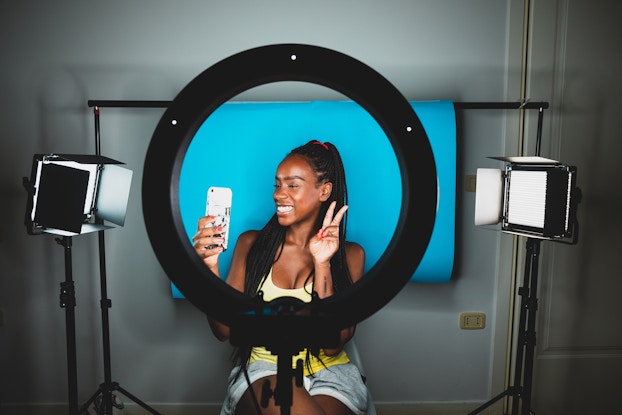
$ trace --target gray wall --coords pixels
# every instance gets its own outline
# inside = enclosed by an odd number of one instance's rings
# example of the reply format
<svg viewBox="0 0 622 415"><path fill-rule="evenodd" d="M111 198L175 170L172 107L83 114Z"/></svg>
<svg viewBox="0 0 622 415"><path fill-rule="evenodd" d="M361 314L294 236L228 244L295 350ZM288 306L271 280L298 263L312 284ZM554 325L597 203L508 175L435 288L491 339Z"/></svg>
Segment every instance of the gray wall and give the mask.
<svg viewBox="0 0 622 415"><path fill-rule="evenodd" d="M93 122L87 99L171 99L198 73L221 59L251 47L277 43L306 43L332 48L363 61L388 78L410 100L502 101L518 99L518 95L507 97L508 83L519 71L515 51L510 45L510 3L493 0L451 1L232 1L35 2L31 0L4 5L0 18L0 54L2 61L0 84L0 147L4 162L0 164L0 304L5 321L0 330L0 402L62 402L66 400L65 313L59 306L59 284L64 278L63 251L50 236L27 236L22 224L26 198L20 179L29 175L33 153L94 153ZM494 353L505 353L503 343L494 350L496 319L500 235L473 227L473 195L463 192L462 180L479 166L497 166L484 157L505 154L505 113L486 111L460 114L456 268L451 283L438 285L409 284L389 305L359 325L356 339L376 402L450 402L483 401L490 395ZM204 316L185 301L171 300L168 280L155 259L144 229L140 192L144 154L162 109L101 109L103 154L124 161L135 173L126 227L106 232L112 347L113 380L148 402L175 403L217 403L223 397L231 347L213 340ZM77 328L80 399L85 401L103 380L96 236L74 238L74 276L77 288ZM461 311L483 311L489 320L485 331L461 331L457 322ZM331 99L334 95L319 88L298 93L293 85L290 99ZM284 97L264 87L248 97L265 100Z"/></svg>

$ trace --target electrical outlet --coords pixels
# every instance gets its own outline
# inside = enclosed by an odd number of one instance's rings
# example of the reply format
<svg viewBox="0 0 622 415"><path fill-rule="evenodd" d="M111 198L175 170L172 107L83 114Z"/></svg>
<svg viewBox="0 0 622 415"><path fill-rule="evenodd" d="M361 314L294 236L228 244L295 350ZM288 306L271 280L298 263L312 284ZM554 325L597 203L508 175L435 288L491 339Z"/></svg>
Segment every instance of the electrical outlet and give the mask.
<svg viewBox="0 0 622 415"><path fill-rule="evenodd" d="M460 328L468 330L481 329L485 328L486 321L486 317L485 313L477 312L465 312L460 314Z"/></svg>
<svg viewBox="0 0 622 415"><path fill-rule="evenodd" d="M470 192L476 192L476 182L477 178L476 175L467 175L465 179L465 191Z"/></svg>

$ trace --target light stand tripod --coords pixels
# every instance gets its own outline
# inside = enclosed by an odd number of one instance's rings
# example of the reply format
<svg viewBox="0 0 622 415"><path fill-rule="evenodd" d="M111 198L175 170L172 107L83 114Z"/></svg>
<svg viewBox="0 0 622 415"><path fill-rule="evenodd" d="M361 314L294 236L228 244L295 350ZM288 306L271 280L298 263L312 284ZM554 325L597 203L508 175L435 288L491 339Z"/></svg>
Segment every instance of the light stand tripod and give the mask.
<svg viewBox="0 0 622 415"><path fill-rule="evenodd" d="M518 414L520 400L522 400L521 415L528 415L534 413L531 408L531 398L534 352L536 341L536 331L537 289L538 265L540 246L540 239L528 238L526 244L526 255L523 285L518 289L518 294L521 298L519 325L518 347L515 358L514 385L468 414L473 415L479 413L505 397L512 397L512 415Z"/></svg>
<svg viewBox="0 0 622 415"><path fill-rule="evenodd" d="M102 414L108 415L112 414L113 400L113 392L118 391L152 414L158 415L158 412L136 397L123 388L116 382L112 381L110 349L109 316L108 310L111 308L111 301L107 296L107 282L106 275L104 231L99 231L100 278L101 294L100 306L101 306L104 371L104 381L88 401L84 404L80 410L81 415L100 395L102 398Z"/></svg>
<svg viewBox="0 0 622 415"><path fill-rule="evenodd" d="M153 414L160 415L158 412L120 386L117 382L112 381L110 349L109 314L109 310L111 307L111 301L108 297L107 290L104 231L98 231L99 247L101 299L100 300L102 323L103 356L104 362L104 381L93 395L81 408L80 413L83 413L100 395L102 398L102 414L108 415L112 414L113 398L113 391L118 391L136 403L144 409ZM96 154L100 156L99 123L99 109L94 107L95 121Z"/></svg>

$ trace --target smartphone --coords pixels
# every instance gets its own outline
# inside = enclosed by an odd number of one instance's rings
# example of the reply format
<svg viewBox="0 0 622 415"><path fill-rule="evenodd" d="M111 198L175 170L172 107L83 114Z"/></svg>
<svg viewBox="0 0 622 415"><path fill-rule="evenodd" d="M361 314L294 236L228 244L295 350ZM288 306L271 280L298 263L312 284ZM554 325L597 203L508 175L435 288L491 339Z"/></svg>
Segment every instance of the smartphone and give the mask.
<svg viewBox="0 0 622 415"><path fill-rule="evenodd" d="M206 216L216 216L214 222L210 225L215 226L223 226L223 231L221 235L224 239L224 241L221 245L225 251L228 247L229 234L232 200L232 189L225 187L210 187L207 194L206 211ZM210 249L216 247L210 245Z"/></svg>

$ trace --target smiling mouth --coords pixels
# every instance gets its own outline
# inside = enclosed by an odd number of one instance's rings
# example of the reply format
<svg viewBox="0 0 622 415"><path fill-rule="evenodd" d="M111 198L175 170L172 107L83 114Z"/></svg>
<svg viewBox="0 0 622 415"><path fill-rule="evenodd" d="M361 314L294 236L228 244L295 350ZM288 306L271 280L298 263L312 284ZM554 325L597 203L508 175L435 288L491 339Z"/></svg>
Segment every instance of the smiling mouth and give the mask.
<svg viewBox="0 0 622 415"><path fill-rule="evenodd" d="M293 210L293 206L277 206L277 212L280 213L287 213Z"/></svg>

